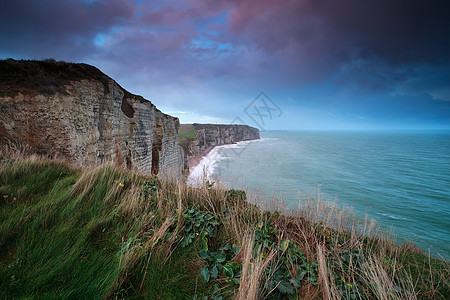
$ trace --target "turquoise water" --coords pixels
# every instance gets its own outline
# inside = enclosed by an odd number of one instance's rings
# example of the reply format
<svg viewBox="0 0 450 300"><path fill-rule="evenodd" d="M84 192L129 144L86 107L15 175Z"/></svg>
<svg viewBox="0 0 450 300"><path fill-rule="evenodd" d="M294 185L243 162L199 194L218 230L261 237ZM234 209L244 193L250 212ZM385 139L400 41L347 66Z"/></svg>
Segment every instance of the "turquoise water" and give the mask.
<svg viewBox="0 0 450 300"><path fill-rule="evenodd" d="M399 241L411 241L434 255L440 254L448 259L450 254L450 132L273 132L262 133L260 141L239 143L236 145L217 147L206 157L194 173L199 173L200 168L209 167L208 175L219 174L221 180L229 183L236 188L245 188L251 193L257 191L262 197L269 197L274 193L283 197L285 204L296 208L300 194L316 193L320 188L320 193L329 201L337 200L342 205L353 207L353 211L357 216L374 218L379 225L387 231L393 230Z"/></svg>

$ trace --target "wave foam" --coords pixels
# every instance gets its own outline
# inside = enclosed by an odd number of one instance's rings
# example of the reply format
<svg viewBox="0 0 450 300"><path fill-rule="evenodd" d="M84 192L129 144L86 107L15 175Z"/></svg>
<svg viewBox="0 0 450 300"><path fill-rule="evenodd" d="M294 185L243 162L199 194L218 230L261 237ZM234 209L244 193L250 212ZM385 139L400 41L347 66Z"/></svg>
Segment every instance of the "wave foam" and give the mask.
<svg viewBox="0 0 450 300"><path fill-rule="evenodd" d="M216 146L204 157L200 161L198 165L197 165L191 170L187 179L187 184L193 186L199 186L207 180L212 180L216 170L219 162L229 158L223 154L223 149L237 149L245 147L249 144L253 142L262 141L260 140L251 140L249 141L242 141L232 144Z"/></svg>

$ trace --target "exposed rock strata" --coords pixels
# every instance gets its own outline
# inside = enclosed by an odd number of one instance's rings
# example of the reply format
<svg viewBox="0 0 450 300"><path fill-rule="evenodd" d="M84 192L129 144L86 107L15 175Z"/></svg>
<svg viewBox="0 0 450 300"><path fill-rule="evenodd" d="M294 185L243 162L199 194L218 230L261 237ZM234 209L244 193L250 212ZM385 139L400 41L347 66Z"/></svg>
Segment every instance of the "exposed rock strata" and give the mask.
<svg viewBox="0 0 450 300"><path fill-rule="evenodd" d="M192 133L191 137L186 138L182 136L181 137L180 143L188 156L198 156L207 149L214 146L228 144L232 144L241 141L253 140L261 138L260 137L259 129L245 125L207 124L185 124L181 125L185 132Z"/></svg>
<svg viewBox="0 0 450 300"><path fill-rule="evenodd" d="M84 64L76 64L48 61L24 61L6 60L0 62L0 144L12 143L24 146L33 152L62 158L77 166L83 167L98 166L104 163L112 163L133 169L145 174L156 174L165 179L181 179L187 170L183 149L178 144L179 119L160 112L150 101L126 91L113 80L94 67Z"/></svg>

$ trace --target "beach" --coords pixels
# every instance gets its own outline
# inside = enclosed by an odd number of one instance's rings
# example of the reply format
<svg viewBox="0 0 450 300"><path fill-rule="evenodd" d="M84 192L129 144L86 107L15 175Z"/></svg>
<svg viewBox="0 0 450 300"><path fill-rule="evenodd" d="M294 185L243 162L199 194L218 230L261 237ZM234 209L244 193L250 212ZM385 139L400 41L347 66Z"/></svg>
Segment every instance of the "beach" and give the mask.
<svg viewBox="0 0 450 300"><path fill-rule="evenodd" d="M218 172L218 163L227 160L231 160L235 156L239 156L245 146L246 147L250 143L261 141L260 138L256 140L240 141L235 143L218 145L209 147L200 153L199 155L188 157L189 175L187 180L187 184L192 185L199 185L199 182L205 179L211 180ZM224 152L229 149L232 151L224 155ZM233 151L230 149L236 149Z"/></svg>
<svg viewBox="0 0 450 300"><path fill-rule="evenodd" d="M210 147L209 147L200 153L199 155L193 156L188 157L188 166L190 171L196 167L204 157L208 155L208 153L216 146L212 146Z"/></svg>

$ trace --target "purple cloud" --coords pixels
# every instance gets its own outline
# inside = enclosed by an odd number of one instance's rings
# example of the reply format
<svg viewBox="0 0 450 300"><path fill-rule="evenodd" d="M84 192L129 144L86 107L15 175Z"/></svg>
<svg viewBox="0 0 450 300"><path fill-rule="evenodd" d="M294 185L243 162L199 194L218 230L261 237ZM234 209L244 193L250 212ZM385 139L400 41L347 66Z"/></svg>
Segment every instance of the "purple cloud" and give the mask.
<svg viewBox="0 0 450 300"><path fill-rule="evenodd" d="M214 1L192 0L155 1L97 0L26 1L0 2L0 55L4 57L31 58L50 58L86 62L96 65L116 79L127 88L150 98L154 97L173 109L194 109L211 114L214 107L224 113L241 108L235 101L249 101L261 90L280 92L310 90L315 86L328 86L328 97L335 97L336 93L362 99L365 94L404 95L420 95L426 93L437 99L450 99L449 83L450 65L450 20L450 5L442 0L427 2L414 0L403 3L385 0L369 2L353 0L331 1L270 0ZM310 101L325 103L326 96L312 97Z"/></svg>
<svg viewBox="0 0 450 300"><path fill-rule="evenodd" d="M1 16L0 21L0 37L2 41L2 52L14 53L25 56L63 56L67 53L71 56L81 59L89 52L94 50L91 41L96 34L108 31L111 27L123 24L134 16L134 5L131 1L119 0L86 2L65 0L57 1L48 0L34 1L17 0L15 1L4 1L0 3Z"/></svg>

